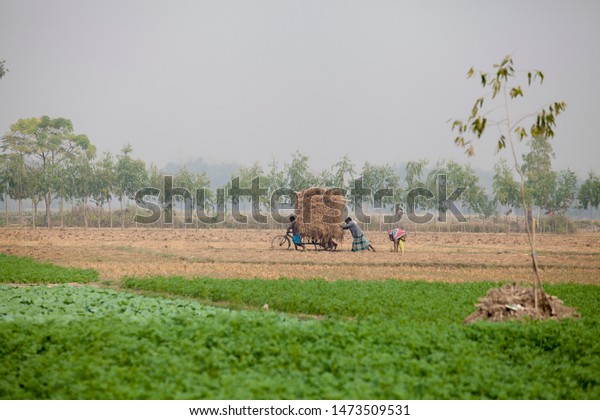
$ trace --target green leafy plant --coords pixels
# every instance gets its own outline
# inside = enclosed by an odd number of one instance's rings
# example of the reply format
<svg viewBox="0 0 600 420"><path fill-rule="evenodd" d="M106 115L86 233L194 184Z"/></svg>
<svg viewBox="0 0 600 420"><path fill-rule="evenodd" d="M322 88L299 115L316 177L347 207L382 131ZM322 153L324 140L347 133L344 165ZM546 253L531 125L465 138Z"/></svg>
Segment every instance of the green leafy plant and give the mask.
<svg viewBox="0 0 600 420"><path fill-rule="evenodd" d="M205 306L193 299L153 297L88 287L18 287L0 286L0 398L9 399L600 399L600 385L597 374L600 358L598 299L600 290L598 286L560 285L549 287L587 316L582 320L492 324L482 323L463 325L462 320L479 294L491 284L432 284L421 282L363 282L281 281L243 280L244 284L216 279L186 280L208 290L212 300L234 300L251 307L268 299L275 307L321 315L307 320L272 310L232 310ZM175 285L184 288L183 280L165 284L173 294Z"/></svg>

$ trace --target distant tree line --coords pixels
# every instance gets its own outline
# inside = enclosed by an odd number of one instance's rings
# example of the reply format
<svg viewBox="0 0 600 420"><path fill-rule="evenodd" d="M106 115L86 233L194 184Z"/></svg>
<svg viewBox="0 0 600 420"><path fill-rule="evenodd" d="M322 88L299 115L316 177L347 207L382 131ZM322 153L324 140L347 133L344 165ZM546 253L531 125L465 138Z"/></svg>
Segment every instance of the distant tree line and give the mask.
<svg viewBox="0 0 600 420"><path fill-rule="evenodd" d="M109 223L113 226L114 203L119 202L117 223L124 227L127 206L132 203L139 189L150 187L163 191L165 173L156 166L134 158L132 146L126 145L116 156L107 151L99 155L95 147L84 134L76 134L70 119L43 117L18 120L2 138L0 161L0 199L6 202L10 198L18 203L19 221L23 223L23 202L28 199L32 205L34 226L36 222L40 203L44 204L44 225L53 226L52 205L58 205L58 224L64 225L65 205L81 210L84 226L88 226L90 208L96 214L107 210ZM258 204L267 210L272 204L270 198L274 192L283 188L299 191L312 186L346 188L349 204L353 203L355 183L358 179L363 188L374 192L387 188L394 194L384 196L382 206L389 210L406 205L409 192L418 188L427 189L432 192L432 197L419 197L407 211L433 208L437 204L438 175L444 174L448 192L463 187L465 192L459 196L459 203L463 209L484 219L506 215L522 207L519 194L519 187L506 161L500 159L495 166L491 193L486 192L473 168L453 161L441 161L431 164L426 160L409 161L403 168L389 164L378 165L367 162L358 169L346 154L327 169L317 172L311 169L308 156L298 151L291 155L290 161L282 164L274 160L265 166L258 163L241 167L230 176L242 187L248 188L256 177L267 192ZM523 156L522 170L526 177L527 205L536 209L540 216L553 214L564 215L569 208L578 207L590 210L590 219L600 204L600 179L596 173L590 172L587 178L580 184L574 171L569 169L556 172L552 168L553 150L546 138L536 137L530 143L529 152ZM204 197L208 209L216 205L215 190L221 187L226 195L233 184L211 186L207 172L196 173L183 166L173 176L173 186L185 188L192 193L198 189L207 191ZM366 196L366 208L374 205L373 196ZM9 207L5 204L7 222Z"/></svg>

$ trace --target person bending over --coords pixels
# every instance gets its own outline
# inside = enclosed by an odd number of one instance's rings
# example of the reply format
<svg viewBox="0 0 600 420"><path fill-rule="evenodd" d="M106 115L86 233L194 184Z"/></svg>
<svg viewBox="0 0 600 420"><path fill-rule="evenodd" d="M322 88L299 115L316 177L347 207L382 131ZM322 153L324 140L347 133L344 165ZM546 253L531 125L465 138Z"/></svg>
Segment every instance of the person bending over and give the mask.
<svg viewBox="0 0 600 420"><path fill-rule="evenodd" d="M407 233L406 231L400 228L396 228L388 231L388 236L390 240L394 243L393 252L399 252L399 247L403 256L404 252L404 242L406 241Z"/></svg>

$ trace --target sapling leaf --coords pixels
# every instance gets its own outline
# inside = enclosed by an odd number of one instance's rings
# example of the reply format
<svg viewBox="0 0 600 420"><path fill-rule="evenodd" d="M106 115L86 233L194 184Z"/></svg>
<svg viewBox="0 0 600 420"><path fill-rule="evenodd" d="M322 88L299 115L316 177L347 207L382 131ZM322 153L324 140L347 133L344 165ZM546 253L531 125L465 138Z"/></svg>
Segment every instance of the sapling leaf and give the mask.
<svg viewBox="0 0 600 420"><path fill-rule="evenodd" d="M515 97L519 96L523 97L523 93L521 87L519 86L515 88L513 88L510 90L510 94L511 98L515 98Z"/></svg>
<svg viewBox="0 0 600 420"><path fill-rule="evenodd" d="M498 150L501 150L506 147L506 139L504 135L501 135L498 141Z"/></svg>
<svg viewBox="0 0 600 420"><path fill-rule="evenodd" d="M540 84L542 84L544 80L544 74L542 72L538 70L537 73L537 74L540 78L541 80L540 79Z"/></svg>

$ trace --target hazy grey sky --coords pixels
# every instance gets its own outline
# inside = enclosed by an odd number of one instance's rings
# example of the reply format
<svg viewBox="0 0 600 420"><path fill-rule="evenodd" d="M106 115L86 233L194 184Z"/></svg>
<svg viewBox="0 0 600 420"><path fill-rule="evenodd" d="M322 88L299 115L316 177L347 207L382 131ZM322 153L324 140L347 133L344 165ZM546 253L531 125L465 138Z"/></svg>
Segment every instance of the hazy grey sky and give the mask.
<svg viewBox="0 0 600 420"><path fill-rule="evenodd" d="M557 168L571 167L581 174L599 168L600 140L596 124L600 115L600 24L600 1L578 1L397 1L179 0L160 1L0 0L0 58L10 70L0 82L0 131L3 135L17 119L45 115L72 119L76 133L85 133L100 151L118 152L125 143L132 143L136 156L159 165L199 157L249 164L254 162L287 161L295 149L309 155L314 168L328 167L346 153L360 167L365 160L375 163L394 163L415 159L454 159L487 170L496 159L491 136L470 160L454 144L448 118L466 116L476 98L484 93L476 82L465 77L471 65L487 70L507 54L512 54L517 68L543 70L547 78L543 86L526 93L527 111L555 100L567 101L567 113L560 117L554 144Z"/></svg>

